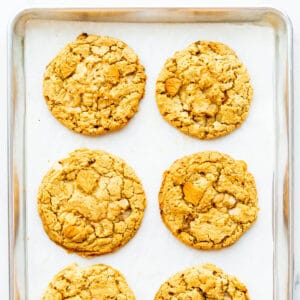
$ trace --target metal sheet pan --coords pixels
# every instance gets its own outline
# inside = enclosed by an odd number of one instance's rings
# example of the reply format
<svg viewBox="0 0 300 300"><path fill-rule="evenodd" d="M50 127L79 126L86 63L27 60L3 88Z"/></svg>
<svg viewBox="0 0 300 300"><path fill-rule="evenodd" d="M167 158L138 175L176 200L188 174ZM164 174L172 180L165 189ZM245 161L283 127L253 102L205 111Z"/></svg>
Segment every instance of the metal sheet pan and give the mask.
<svg viewBox="0 0 300 300"><path fill-rule="evenodd" d="M66 9L44 8L23 10L14 20L10 33L9 92L9 179L10 299L38 299L50 280L58 270L72 262L84 265L103 262L112 265L123 273L139 299L152 299L160 284L174 273L192 265L207 262L215 263L229 273L237 275L248 286L252 299L292 299L293 263L293 165L292 31L288 17L273 9L258 8L130 9ZM51 242L43 231L37 212L36 201L36 192L42 176L55 161L74 149L82 146L107 150L126 159L136 170L143 182L147 194L148 206L143 223L136 237L127 245L113 254L93 258L88 260L69 254ZM148 77L146 95L140 105L140 111L125 129L113 134L95 138L81 136L67 130L56 121L47 110L41 91L43 70L52 57L68 42L84 31L121 38L133 47L145 66ZM173 238L160 220L157 199L162 173L175 159L187 154L207 149L223 151L238 159L244 159L257 181L260 210L258 221L233 247L219 251L199 251L189 248ZM212 141L200 141L181 134L164 122L155 106L154 93L155 79L165 59L191 42L200 39L206 39L223 41L232 47L249 69L255 93L249 116L244 125L229 136Z"/></svg>

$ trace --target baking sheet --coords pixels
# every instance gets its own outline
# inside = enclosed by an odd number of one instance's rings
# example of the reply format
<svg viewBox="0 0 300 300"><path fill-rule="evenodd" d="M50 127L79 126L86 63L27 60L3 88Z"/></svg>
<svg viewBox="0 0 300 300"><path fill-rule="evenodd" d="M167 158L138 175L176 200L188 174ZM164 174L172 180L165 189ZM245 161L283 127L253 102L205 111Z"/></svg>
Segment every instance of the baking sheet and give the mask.
<svg viewBox="0 0 300 300"><path fill-rule="evenodd" d="M149 300L153 298L160 285L173 274L190 266L203 263L214 263L228 273L235 275L248 286L251 298L258 300L273 299L273 249L272 226L272 179L274 168L274 61L275 37L273 28L249 24L218 23L214 24L162 23L104 23L31 20L26 23L25 34L25 71L26 91L25 160L27 232L27 273L28 299L39 299L48 283L59 270L73 262L85 265L96 263L108 264L122 272L136 295L137 299ZM125 159L136 171L142 181L147 197L147 207L142 225L136 236L126 245L115 253L88 259L67 253L51 241L44 231L37 210L37 190L42 178L53 163L75 149L81 147L106 150ZM136 52L145 68L148 77L145 96L140 105L140 110L124 129L106 136L88 137L71 132L57 121L48 110L42 95L42 80L45 67L62 47L82 32L113 36L121 39L130 45ZM173 237L160 218L157 196L161 182L163 172L176 159L188 154L205 150L218 150L229 154L236 159L246 160L249 169L256 178L260 210L257 222L234 246L218 251L201 251L190 248ZM234 49L248 68L254 89L254 97L249 116L240 129L225 137L210 141L203 141L184 135L165 122L160 115L155 102L155 81L164 61L176 51L185 48L189 43L202 39L214 40L224 42Z"/></svg>

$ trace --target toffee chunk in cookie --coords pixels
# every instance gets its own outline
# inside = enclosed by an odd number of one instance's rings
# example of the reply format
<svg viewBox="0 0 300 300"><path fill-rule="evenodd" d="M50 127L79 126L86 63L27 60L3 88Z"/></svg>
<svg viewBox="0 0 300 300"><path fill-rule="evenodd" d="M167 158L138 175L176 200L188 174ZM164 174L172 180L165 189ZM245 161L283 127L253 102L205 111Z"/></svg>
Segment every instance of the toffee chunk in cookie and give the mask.
<svg viewBox="0 0 300 300"><path fill-rule="evenodd" d="M184 133L202 139L211 139L228 134L241 125L247 116L253 95L253 91L247 70L232 49L222 43L207 41L200 41L189 45L186 49L176 52L174 56L168 59L165 64L158 77L156 85L156 98L158 107L164 119L172 125Z"/></svg>
<svg viewBox="0 0 300 300"><path fill-rule="evenodd" d="M73 131L88 135L99 135L119 129L125 126L138 110L139 103L144 94L146 77L144 72L144 68L140 63L138 57L132 49L123 42L115 38L94 35L82 34L74 41L66 45L48 65L44 74L43 93L49 109L60 122Z"/></svg>
<svg viewBox="0 0 300 300"><path fill-rule="evenodd" d="M81 149L70 153L68 157L61 160L52 167L44 177L38 191L38 210L45 230L51 240L68 250L83 256L99 255L112 252L124 245L135 235L141 223L146 205L145 194L141 183L133 169L122 160L104 151L96 150Z"/></svg>
<svg viewBox="0 0 300 300"><path fill-rule="evenodd" d="M193 154L182 158L175 161L168 170L164 172L162 185L159 194L159 200L161 215L164 222L169 229L178 239L191 246L198 249L218 249L229 246L236 242L245 231L249 229L256 219L258 214L257 195L255 180L252 174L248 172L246 163L243 161L237 161L225 154L207 151Z"/></svg>
<svg viewBox="0 0 300 300"><path fill-rule="evenodd" d="M48 286L40 300L56 300L73 299L90 300L103 299L134 300L136 299L132 290L131 290L122 274L118 271L109 266L102 264L97 264L86 267L78 267L77 264L72 264L59 272L53 279Z"/></svg>
<svg viewBox="0 0 300 300"><path fill-rule="evenodd" d="M161 286L155 297L155 300L192 299L199 300L203 299L219 300L223 299L240 300L251 300L247 290L247 287L235 277L224 273L222 270L211 264L204 264L206 265L192 267L185 270L174 275L163 284Z"/></svg>

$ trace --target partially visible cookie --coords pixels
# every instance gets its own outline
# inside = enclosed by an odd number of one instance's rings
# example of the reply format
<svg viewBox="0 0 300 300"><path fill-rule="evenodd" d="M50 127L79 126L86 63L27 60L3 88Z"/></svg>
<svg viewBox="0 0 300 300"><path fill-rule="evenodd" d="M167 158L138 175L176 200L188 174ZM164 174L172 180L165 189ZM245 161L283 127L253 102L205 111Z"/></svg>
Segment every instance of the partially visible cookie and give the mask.
<svg viewBox="0 0 300 300"><path fill-rule="evenodd" d="M81 149L70 153L68 157L61 160L52 167L44 177L38 191L38 209L45 231L52 240L69 251L85 256L99 255L112 252L124 245L134 236L141 224L146 204L145 194L141 183L134 170L121 159L112 155L107 152L98 150Z"/></svg>
<svg viewBox="0 0 300 300"><path fill-rule="evenodd" d="M192 267L185 270L174 275L163 284L161 286L155 297L155 300L171 300L175 299L182 300L188 299L199 300L205 299L216 300L251 300L247 290L247 287L235 277L225 273L214 265L210 264L204 264L206 265Z"/></svg>
<svg viewBox="0 0 300 300"><path fill-rule="evenodd" d="M226 45L219 42L205 41L201 41L190 44L186 49L176 52L173 57L169 58L166 62L158 77L156 85L156 98L158 107L165 120L184 133L202 139L211 139L228 134L240 126L247 116L253 95L253 91L247 70L233 50Z"/></svg>
<svg viewBox="0 0 300 300"><path fill-rule="evenodd" d="M144 94L146 77L144 72L144 68L140 63L138 57L132 49L123 42L115 38L82 33L75 41L66 45L48 65L44 74L43 93L49 109L60 122L73 131L88 135L99 135L119 129L125 126L138 110L139 102Z"/></svg>
<svg viewBox="0 0 300 300"><path fill-rule="evenodd" d="M248 172L246 163L243 161L236 161L228 155L217 152L206 151L193 154L182 158L175 161L168 170L164 172L162 185L159 194L159 201L162 219L166 225L175 236L186 244L198 249L218 249L229 246L236 242L245 231L249 229L256 219L258 214L257 195L255 180L251 173Z"/></svg>
<svg viewBox="0 0 300 300"><path fill-rule="evenodd" d="M41 298L41 300L60 300L69 299L94 300L98 299L134 300L136 299L132 290L131 290L122 274L118 271L109 266L102 264L97 264L86 267L78 267L78 265L74 263L59 272L48 285L48 287Z"/></svg>

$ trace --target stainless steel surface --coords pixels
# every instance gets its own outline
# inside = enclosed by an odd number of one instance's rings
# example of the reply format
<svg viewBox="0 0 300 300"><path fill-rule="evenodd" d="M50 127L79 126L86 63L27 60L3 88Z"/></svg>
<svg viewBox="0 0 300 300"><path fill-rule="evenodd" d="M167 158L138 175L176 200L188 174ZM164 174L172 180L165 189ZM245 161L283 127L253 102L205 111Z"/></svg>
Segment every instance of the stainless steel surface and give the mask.
<svg viewBox="0 0 300 300"><path fill-rule="evenodd" d="M281 13L273 9L267 8L235 8L155 9L99 9L50 9L29 9L20 13L12 24L10 36L10 63L9 76L10 80L8 106L10 108L8 129L9 177L9 221L10 253L10 299L29 299L27 293L27 236L25 171L26 165L26 160L24 144L26 132L25 124L26 112L25 80L24 71L24 38L26 21L34 19L106 22L189 23L250 23L262 26L268 26L274 29L276 39L275 46L276 62L273 86L275 94L274 125L275 129L273 189L273 290L273 300L292 299L293 273L293 149L293 123L292 56L292 29L289 19Z"/></svg>

